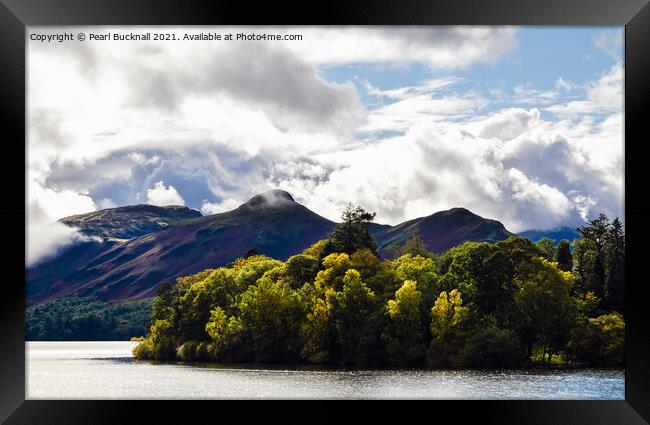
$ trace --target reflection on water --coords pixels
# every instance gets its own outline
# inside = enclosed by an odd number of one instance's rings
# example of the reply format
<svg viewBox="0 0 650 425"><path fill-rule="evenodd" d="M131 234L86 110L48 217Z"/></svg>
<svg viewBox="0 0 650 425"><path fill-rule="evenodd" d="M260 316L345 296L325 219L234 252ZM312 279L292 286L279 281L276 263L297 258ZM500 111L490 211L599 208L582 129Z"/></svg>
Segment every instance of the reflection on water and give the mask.
<svg viewBox="0 0 650 425"><path fill-rule="evenodd" d="M487 371L467 370L454 371L416 370L352 370L315 367L244 366L205 364L159 364L133 360L131 356L132 342L26 342L27 399L206 399L229 398L366 398L475 399L624 399L624 370L600 370L532 371L510 370Z"/></svg>

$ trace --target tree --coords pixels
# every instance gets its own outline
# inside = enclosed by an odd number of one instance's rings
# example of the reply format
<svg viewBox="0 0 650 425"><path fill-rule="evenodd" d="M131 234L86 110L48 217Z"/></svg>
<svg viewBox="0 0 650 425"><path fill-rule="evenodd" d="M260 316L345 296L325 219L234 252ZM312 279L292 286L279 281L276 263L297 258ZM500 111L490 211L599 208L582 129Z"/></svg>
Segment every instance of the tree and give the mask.
<svg viewBox="0 0 650 425"><path fill-rule="evenodd" d="M176 354L174 336L169 321L165 320L158 320L150 327L150 335L149 339L151 343L148 347L148 353L144 354L144 358L151 358L157 360L167 360L174 359ZM148 346L144 345L143 348Z"/></svg>
<svg viewBox="0 0 650 425"><path fill-rule="evenodd" d="M291 287L295 289L309 282L313 282L318 272L319 264L318 258L313 256L302 254L298 254L289 258L285 264L285 269L284 274L287 281L291 286Z"/></svg>
<svg viewBox="0 0 650 425"><path fill-rule="evenodd" d="M336 301L337 292L333 288L329 287L324 289L323 297L317 297L313 300L311 310L307 315L306 321L302 330L303 344L301 352L301 356L309 362L319 364L332 364L340 362L340 352L336 337L336 331L333 321L333 311Z"/></svg>
<svg viewBox="0 0 650 425"><path fill-rule="evenodd" d="M312 309L307 316L307 320L303 329L303 336L304 344L301 353L306 360L316 363L363 365L370 363L375 355L380 345L379 337L380 331L380 324L379 317L381 313L377 303L377 298L373 291L362 282L360 273L354 269L349 269L344 274L341 291L336 291L335 287L327 285L322 287L321 294L312 302ZM343 257L348 254L338 254Z"/></svg>
<svg viewBox="0 0 650 425"><path fill-rule="evenodd" d="M493 324L489 324L486 326L477 326L469 332L464 345L458 355L458 361L460 365L472 367L489 368L513 368L520 367L527 361L525 349L516 333L509 329L502 329Z"/></svg>
<svg viewBox="0 0 650 425"><path fill-rule="evenodd" d="M349 254L343 253L332 253L324 258L322 262L324 269L317 273L314 284L316 290L320 291L330 287L338 291L343 287L343 278L348 270L352 267Z"/></svg>
<svg viewBox="0 0 650 425"><path fill-rule="evenodd" d="M304 314L303 304L300 296L288 284L284 284L261 280L258 284L250 286L242 295L238 308L238 321L241 325L241 332L245 339L245 344L249 345L252 351L254 362L295 363L300 359L300 330L302 325Z"/></svg>
<svg viewBox="0 0 650 425"><path fill-rule="evenodd" d="M219 360L224 360L235 359L241 362L245 355L241 351L242 324L236 317L228 317L220 306L212 310L210 319L206 325L205 330L212 340L212 353L215 358Z"/></svg>
<svg viewBox="0 0 650 425"><path fill-rule="evenodd" d="M387 353L392 363L403 366L408 365L414 366L422 363L426 350L422 330L422 294L417 289L417 282L410 280L406 280L400 289L395 292L395 298L387 301L387 313L389 320L388 325L382 334L382 339L386 345Z"/></svg>
<svg viewBox="0 0 650 425"><path fill-rule="evenodd" d="M609 223L607 216L601 213L596 219L590 220L586 226L577 228L584 239L575 242L574 270L579 279L582 292L592 291L603 300L602 308L623 311L624 303L625 255L625 238L622 222L616 217L613 222Z"/></svg>
<svg viewBox="0 0 650 425"><path fill-rule="evenodd" d="M485 242L466 242L463 244L455 247L448 251L448 256L452 259L445 274L440 278L440 287L448 292L457 289L462 293L466 302L474 302L476 298L476 293L479 286L479 281L484 275L484 270L485 262L490 255L497 250L496 246Z"/></svg>
<svg viewBox="0 0 650 425"><path fill-rule="evenodd" d="M201 280L195 281L185 286L183 291L178 296L175 308L174 324L177 339L179 343L192 340L207 340L208 336L205 331L205 324L210 320L211 312L215 307L222 307L227 314L234 315L239 295L243 291L238 286L236 282L237 273L231 268L219 268L211 271L208 276Z"/></svg>
<svg viewBox="0 0 650 425"><path fill-rule="evenodd" d="M606 284L605 307L614 310L624 312L625 286L625 236L623 230L623 225L619 219L615 218L609 229L606 247L607 254L606 259L606 267L605 278Z"/></svg>
<svg viewBox="0 0 650 425"><path fill-rule="evenodd" d="M469 312L468 308L463 306L463 301L461 295L457 288L448 293L445 291L441 292L439 296L431 310L431 321L430 330L432 337L431 343L428 352L428 363L432 366L445 366L453 364L455 356L461 343L463 330L462 326L464 321L468 318Z"/></svg>
<svg viewBox="0 0 650 425"><path fill-rule="evenodd" d="M606 246L608 238L610 224L606 215L601 212L598 217L589 221L587 225L576 229L581 234L582 238L590 242L588 248L592 251L588 270L586 276L586 290L594 291L598 297L604 298L606 291L605 264L606 260Z"/></svg>
<svg viewBox="0 0 650 425"><path fill-rule="evenodd" d="M355 206L349 202L341 216L342 222L337 224L329 236L329 245L328 252L344 253L351 254L360 249L367 248L376 254L376 247L373 239L369 231L369 223L375 218L375 213L369 213L359 206Z"/></svg>
<svg viewBox="0 0 650 425"><path fill-rule="evenodd" d="M588 292L597 293L592 282L592 273L594 266L596 253L595 252L592 241L585 239L577 239L573 241L573 267L572 271L575 277L574 294L578 295L582 295ZM603 296L602 291L600 291L600 297Z"/></svg>
<svg viewBox="0 0 650 425"><path fill-rule="evenodd" d="M358 271L351 269L346 272L343 282L343 290L336 294L334 307L332 312L340 351L342 364L365 365L371 361L375 350L379 347L379 327L378 329L380 311L377 307L377 299L374 293L361 281L361 277Z"/></svg>
<svg viewBox="0 0 650 425"><path fill-rule="evenodd" d="M518 291L515 296L516 305L519 313L518 327L520 336L527 346L527 354L531 355L533 345L539 345L543 350L542 359L547 353L550 362L553 354L561 350L566 344L571 328L575 325L577 317L577 308L574 300L570 295L573 279L572 274L559 269L556 263L552 263L540 257L534 257L517 278Z"/></svg>
<svg viewBox="0 0 650 425"><path fill-rule="evenodd" d="M423 317L428 315L430 307L435 301L439 293L439 287L438 282L439 278L437 265L434 259L420 256L414 256L410 254L406 254L390 262L390 264L395 276L397 286L408 280L416 281L419 292L422 294ZM391 287L392 294L399 288Z"/></svg>
<svg viewBox="0 0 650 425"><path fill-rule="evenodd" d="M543 257L549 261L553 261L555 257L556 253L554 245L555 245L554 241L548 237L544 237L535 243L536 247L541 251Z"/></svg>
<svg viewBox="0 0 650 425"><path fill-rule="evenodd" d="M440 287L448 291L455 288L461 290L466 305L475 306L479 314L489 314L496 317L500 325L506 324L512 314L514 288L513 280L516 260L510 257L512 250L508 250L508 245L491 244L484 242L469 242L456 247L449 251L451 262L446 273L440 279ZM518 248L516 256L521 256L522 252Z"/></svg>
<svg viewBox="0 0 650 425"><path fill-rule="evenodd" d="M569 243L567 239L562 239L559 244L556 251L555 259L557 262L560 269L564 271L571 271L573 268L573 256L571 252Z"/></svg>
<svg viewBox="0 0 650 425"><path fill-rule="evenodd" d="M616 218L610 225L603 218L583 229L587 237L574 242L575 255L568 248L568 241L562 241L554 254L543 244L535 244L516 236L496 243L468 242L448 250L440 259L408 253L392 260L381 260L373 249L363 246L353 251L326 253L333 241L320 241L284 262L258 255L241 258L226 266L177 279L176 285L163 284L153 304L148 335L134 350L135 357L169 360L237 362L323 363L337 365L379 365L465 367L519 367L538 351L547 362L560 353L577 362L598 365L620 364L623 355L624 323L620 314L602 310L622 306L625 242L622 223ZM61 337L89 335L97 330L121 327L121 311L116 307L95 308L97 302L80 305L71 299L69 308L59 303L37 306L27 312L28 334L40 335L62 329L70 331ZM601 242L604 300L595 291L597 244ZM346 242L346 221L339 226L339 242L360 244L351 218L353 237ZM602 236L597 230L607 223ZM35 321L36 313L45 319Z"/></svg>
<svg viewBox="0 0 650 425"><path fill-rule="evenodd" d="M400 247L396 246L392 246L390 249L391 253L396 257L402 256L408 254L414 256L420 256L426 258L431 258L436 259L436 255L428 250L426 243L422 239L417 231L413 231L410 238L404 245Z"/></svg>
<svg viewBox="0 0 650 425"><path fill-rule="evenodd" d="M625 362L625 325L624 320L621 314L616 312L589 319L580 321L572 332L568 347L568 353L574 361L581 363L586 363L595 366L622 366Z"/></svg>

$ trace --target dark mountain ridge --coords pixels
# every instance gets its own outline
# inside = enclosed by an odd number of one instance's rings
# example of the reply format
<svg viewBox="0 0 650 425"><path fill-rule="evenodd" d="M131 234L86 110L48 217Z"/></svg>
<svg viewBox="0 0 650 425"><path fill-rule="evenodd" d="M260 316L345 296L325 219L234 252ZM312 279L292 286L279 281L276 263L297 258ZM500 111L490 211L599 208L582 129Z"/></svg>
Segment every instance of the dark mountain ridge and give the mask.
<svg viewBox="0 0 650 425"><path fill-rule="evenodd" d="M315 213L295 201L289 193L279 190L272 190L255 196L234 210L207 216L183 207L166 207L136 206L105 210L83 215L63 218L61 222L80 228L85 234L105 237L103 242L88 242L70 247L56 257L28 269L27 300L31 304L70 295L95 296L106 301L138 299L155 295L158 285L165 281L172 281L177 277L225 265L240 257L253 248L260 253L282 260L302 251L330 233L335 223ZM431 251L439 253L466 241L499 241L513 235L498 221L485 219L463 208L454 208L392 226L371 223L370 231L382 256L389 256L391 246L403 245L416 231ZM155 230L141 234L151 225ZM143 214L143 219L137 220L138 210ZM119 240L128 235L134 235L127 240Z"/></svg>
<svg viewBox="0 0 650 425"><path fill-rule="evenodd" d="M435 213L429 216L413 219L397 225L377 231L371 232L378 244L379 253L387 253L390 246L401 246L408 241L413 234L417 232L430 251L440 254L452 247L467 241L484 242L495 242L515 235L506 230L502 223L495 220L487 219L481 217L464 208L452 208L452 209Z"/></svg>

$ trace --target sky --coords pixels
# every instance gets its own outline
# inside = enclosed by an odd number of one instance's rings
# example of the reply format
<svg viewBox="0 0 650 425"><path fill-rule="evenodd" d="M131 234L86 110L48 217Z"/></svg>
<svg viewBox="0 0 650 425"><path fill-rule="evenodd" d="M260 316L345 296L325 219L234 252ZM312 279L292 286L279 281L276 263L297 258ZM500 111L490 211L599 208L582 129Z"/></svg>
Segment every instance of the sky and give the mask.
<svg viewBox="0 0 650 425"><path fill-rule="evenodd" d="M28 32L27 261L30 265L85 237L55 221L65 216L129 204L184 205L209 215L233 209L257 193L273 188L288 190L297 201L326 218L337 221L347 201L377 213L375 222L393 224L454 207L465 207L479 215L501 221L510 232L578 225L602 212L624 218L623 27L458 27L60 27L30 27ZM302 40L206 41L90 41L89 34L144 34L148 32L182 34L300 34ZM43 42L29 39L30 34L56 34L85 32L85 41Z"/></svg>

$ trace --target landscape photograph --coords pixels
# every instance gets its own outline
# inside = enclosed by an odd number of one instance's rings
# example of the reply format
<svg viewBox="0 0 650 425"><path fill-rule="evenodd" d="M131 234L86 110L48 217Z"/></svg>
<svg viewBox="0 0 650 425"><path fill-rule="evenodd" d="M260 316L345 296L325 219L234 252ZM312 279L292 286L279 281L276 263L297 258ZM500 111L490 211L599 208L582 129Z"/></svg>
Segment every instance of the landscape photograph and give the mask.
<svg viewBox="0 0 650 425"><path fill-rule="evenodd" d="M26 399L514 399L624 400L625 391L624 27L463 26L75 27L32 26L27 33L27 92L25 305Z"/></svg>

